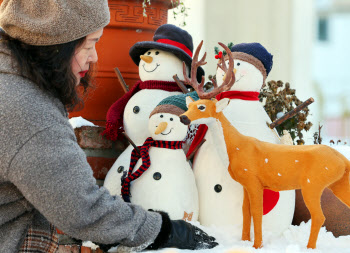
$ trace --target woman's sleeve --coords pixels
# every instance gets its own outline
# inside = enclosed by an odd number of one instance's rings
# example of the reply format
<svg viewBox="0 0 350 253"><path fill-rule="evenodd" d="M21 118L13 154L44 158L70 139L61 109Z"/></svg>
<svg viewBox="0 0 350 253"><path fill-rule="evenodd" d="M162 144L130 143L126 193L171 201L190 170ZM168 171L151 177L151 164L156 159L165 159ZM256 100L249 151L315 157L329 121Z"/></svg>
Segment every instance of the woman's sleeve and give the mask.
<svg viewBox="0 0 350 253"><path fill-rule="evenodd" d="M141 207L126 203L118 196L111 196L106 188L97 186L91 168L87 162L85 154L76 141L73 130L67 126L61 125L54 125L35 134L20 148L11 162L8 174L9 179L22 193L29 202L53 224L65 233L74 238L105 244L112 244L118 242L127 246L136 246L153 242L161 228L161 216L157 213L144 211Z"/></svg>

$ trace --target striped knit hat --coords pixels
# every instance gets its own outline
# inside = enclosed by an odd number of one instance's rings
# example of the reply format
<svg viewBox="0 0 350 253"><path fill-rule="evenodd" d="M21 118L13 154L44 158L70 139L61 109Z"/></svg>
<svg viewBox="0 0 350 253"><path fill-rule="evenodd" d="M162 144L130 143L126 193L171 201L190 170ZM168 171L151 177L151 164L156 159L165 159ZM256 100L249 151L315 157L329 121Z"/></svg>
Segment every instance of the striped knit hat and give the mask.
<svg viewBox="0 0 350 253"><path fill-rule="evenodd" d="M193 92L185 94L171 96L164 99L163 99L151 113L149 117L150 117L155 114L160 113L168 113L173 114L178 116L182 114L187 111L186 101L186 97L189 96L195 100L199 99L197 92L193 91Z"/></svg>

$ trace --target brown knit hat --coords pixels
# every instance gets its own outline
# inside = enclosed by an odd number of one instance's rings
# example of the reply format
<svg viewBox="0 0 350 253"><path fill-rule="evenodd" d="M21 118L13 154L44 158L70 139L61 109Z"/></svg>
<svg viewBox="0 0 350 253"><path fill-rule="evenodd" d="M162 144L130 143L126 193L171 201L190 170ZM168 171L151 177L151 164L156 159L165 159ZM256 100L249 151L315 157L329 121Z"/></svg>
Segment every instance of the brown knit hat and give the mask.
<svg viewBox="0 0 350 253"><path fill-rule="evenodd" d="M249 63L253 65L262 73L263 77L263 82L264 84L267 77L267 72L262 62L258 59L251 55L247 54L243 52L231 52L233 59L241 60ZM224 58L225 60L225 61L229 59L227 54ZM221 60L218 62L221 63Z"/></svg>
<svg viewBox="0 0 350 253"><path fill-rule="evenodd" d="M40 46L61 44L73 41L84 37L104 27L109 23L110 15L107 0L4 0L0 6L0 27L10 36L28 44Z"/></svg>

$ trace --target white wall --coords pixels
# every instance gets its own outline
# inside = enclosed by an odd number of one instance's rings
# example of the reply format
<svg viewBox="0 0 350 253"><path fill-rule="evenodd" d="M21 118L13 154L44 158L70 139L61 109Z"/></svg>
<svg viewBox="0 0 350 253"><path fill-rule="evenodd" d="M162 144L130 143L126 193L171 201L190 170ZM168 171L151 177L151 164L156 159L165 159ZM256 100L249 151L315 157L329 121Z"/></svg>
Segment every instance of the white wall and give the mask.
<svg viewBox="0 0 350 253"><path fill-rule="evenodd" d="M207 0L184 0L185 5L191 9L188 12L189 16L186 20L187 24L184 28L192 34L196 46L202 38L204 40L208 63L204 68L207 76L216 72L216 61L214 57L214 49L218 41L225 43L232 42L236 44L244 42L260 42L268 51L274 55L274 62L272 70L267 80L281 80L285 82L290 82L292 87L297 89L297 95L300 99L305 100L315 95L312 86L311 63L312 65L312 51L314 31L314 1L306 0ZM177 24L171 17L171 13L169 13L170 18L169 23ZM312 121L317 121L317 113L314 113ZM310 110L317 110L316 106L311 105ZM313 128L309 133L313 133Z"/></svg>

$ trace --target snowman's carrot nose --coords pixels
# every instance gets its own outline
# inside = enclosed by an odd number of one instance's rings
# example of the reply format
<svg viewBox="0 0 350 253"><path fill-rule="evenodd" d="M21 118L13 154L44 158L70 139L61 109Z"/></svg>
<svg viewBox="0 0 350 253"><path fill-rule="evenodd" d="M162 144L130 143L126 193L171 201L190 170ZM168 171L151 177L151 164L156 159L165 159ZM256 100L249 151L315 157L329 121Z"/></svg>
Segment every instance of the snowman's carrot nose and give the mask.
<svg viewBox="0 0 350 253"><path fill-rule="evenodd" d="M166 129L168 124L166 123L168 122L161 122L157 127L155 131L156 136L157 135L161 133Z"/></svg>
<svg viewBox="0 0 350 253"><path fill-rule="evenodd" d="M154 59L150 56L141 55L140 58L147 63L151 63L153 60Z"/></svg>
<svg viewBox="0 0 350 253"><path fill-rule="evenodd" d="M235 75L237 71L237 70L235 68L233 71ZM223 78L223 82L224 81L226 77L226 73Z"/></svg>

